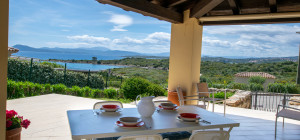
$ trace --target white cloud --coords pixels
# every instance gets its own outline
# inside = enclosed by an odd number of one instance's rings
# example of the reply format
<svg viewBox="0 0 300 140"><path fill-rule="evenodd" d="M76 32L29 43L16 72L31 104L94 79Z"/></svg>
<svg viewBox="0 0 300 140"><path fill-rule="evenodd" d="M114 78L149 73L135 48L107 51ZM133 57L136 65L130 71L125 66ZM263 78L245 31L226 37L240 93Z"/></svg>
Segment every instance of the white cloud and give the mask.
<svg viewBox="0 0 300 140"><path fill-rule="evenodd" d="M127 43L144 44L148 43L153 44L169 44L170 42L170 35L169 33L161 32L155 32L151 34L150 34L145 38L141 39L137 39L129 37L125 37L121 39L116 39L112 42L116 43L120 43L119 44L123 43Z"/></svg>
<svg viewBox="0 0 300 140"><path fill-rule="evenodd" d="M300 26L292 25L274 25L252 25L230 26L209 26L204 28L203 49L202 54L206 55L223 56L240 56L263 57L291 56L298 56L298 49L297 47L299 42L300 36L295 33L295 32L300 30Z"/></svg>
<svg viewBox="0 0 300 140"><path fill-rule="evenodd" d="M70 42L67 43L63 42L49 42L45 45L52 47L73 48L86 47L88 48L102 46L100 47L105 47L109 49L114 50L132 51L142 53L158 53L169 52L170 37L170 33L159 32L155 32L148 35L141 39L139 39L131 37L118 38L112 39L104 37L100 37L88 35L67 36L67 40L68 39L74 42Z"/></svg>
<svg viewBox="0 0 300 140"><path fill-rule="evenodd" d="M57 47L62 48L74 48L85 47L89 48L92 47L97 47L95 46L97 45L88 43L80 42L71 42L67 43L63 42L48 42L45 44L51 48Z"/></svg>
<svg viewBox="0 0 300 140"><path fill-rule="evenodd" d="M73 40L77 41L81 41L89 43L101 43L110 41L110 40L109 38L101 37L97 37L86 35L80 35L76 36L67 36L67 38Z"/></svg>
<svg viewBox="0 0 300 140"><path fill-rule="evenodd" d="M109 20L107 21L114 24L113 29L110 30L113 31L128 31L125 29L123 29L124 27L129 26L133 23L133 19L129 16L127 15L115 14L111 12L106 12L112 15L111 16Z"/></svg>

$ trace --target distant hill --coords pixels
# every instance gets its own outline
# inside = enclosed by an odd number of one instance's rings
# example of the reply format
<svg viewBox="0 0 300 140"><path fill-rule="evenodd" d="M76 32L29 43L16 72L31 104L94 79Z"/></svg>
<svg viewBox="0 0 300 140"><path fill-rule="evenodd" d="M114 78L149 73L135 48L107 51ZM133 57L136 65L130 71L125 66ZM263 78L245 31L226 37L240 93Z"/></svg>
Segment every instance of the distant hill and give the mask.
<svg viewBox="0 0 300 140"><path fill-rule="evenodd" d="M210 61L215 62L232 63L264 63L279 62L288 61L297 62L298 60L298 56L284 57L274 57L258 58L244 58L236 59L220 57L215 57L203 56L201 59L201 61Z"/></svg>
<svg viewBox="0 0 300 140"><path fill-rule="evenodd" d="M127 51L113 50L108 49L103 47L85 48L50 48L46 47L40 48L35 48L25 45L21 45L19 44L12 47L17 48L21 51L39 52L44 52L61 53L68 53L81 54L85 54L96 55L94 54L105 56L142 56L145 54L142 54L134 52Z"/></svg>
<svg viewBox="0 0 300 140"><path fill-rule="evenodd" d="M28 51L43 52L58 52L54 50L49 50L45 48L34 48L26 45L22 45L18 44L11 47L19 49L21 51Z"/></svg>

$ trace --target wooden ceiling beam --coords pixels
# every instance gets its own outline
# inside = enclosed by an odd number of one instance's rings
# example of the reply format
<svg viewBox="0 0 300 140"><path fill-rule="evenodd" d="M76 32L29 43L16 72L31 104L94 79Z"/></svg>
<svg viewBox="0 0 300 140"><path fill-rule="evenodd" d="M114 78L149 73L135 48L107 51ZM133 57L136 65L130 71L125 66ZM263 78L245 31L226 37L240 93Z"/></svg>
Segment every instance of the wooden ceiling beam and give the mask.
<svg viewBox="0 0 300 140"><path fill-rule="evenodd" d="M97 0L99 3L108 4L118 7L119 7L125 10L130 11L136 12L142 14L146 16L150 16L158 19L167 21L173 23L183 23L183 14L163 7L159 5L155 4L152 3L146 0Z"/></svg>
<svg viewBox="0 0 300 140"><path fill-rule="evenodd" d="M222 2L225 0L200 0L194 5L195 6L191 8L190 13L190 17L194 17L199 18L201 17L213 9Z"/></svg>
<svg viewBox="0 0 300 140"><path fill-rule="evenodd" d="M171 3L169 3L168 7L172 7L183 3L184 2L188 1L186 0L177 0L179 1L175 1Z"/></svg>
<svg viewBox="0 0 300 140"><path fill-rule="evenodd" d="M207 21L200 24L206 26L225 25L238 25L255 24L271 24L288 23L300 23L300 18L278 18L274 19L263 19L247 20L238 20L222 21Z"/></svg>
<svg viewBox="0 0 300 140"><path fill-rule="evenodd" d="M287 12L285 13L279 13L259 14L240 15L222 16L217 16L203 17L199 18L199 23L203 25L232 25L251 24L261 24L280 23L299 23L300 21L300 12Z"/></svg>
<svg viewBox="0 0 300 140"><path fill-rule="evenodd" d="M228 0L228 2L232 10L234 15L239 15L240 13L240 8L237 2L237 0Z"/></svg>
<svg viewBox="0 0 300 140"><path fill-rule="evenodd" d="M271 13L276 13L277 11L277 4L276 0L269 0L269 4Z"/></svg>

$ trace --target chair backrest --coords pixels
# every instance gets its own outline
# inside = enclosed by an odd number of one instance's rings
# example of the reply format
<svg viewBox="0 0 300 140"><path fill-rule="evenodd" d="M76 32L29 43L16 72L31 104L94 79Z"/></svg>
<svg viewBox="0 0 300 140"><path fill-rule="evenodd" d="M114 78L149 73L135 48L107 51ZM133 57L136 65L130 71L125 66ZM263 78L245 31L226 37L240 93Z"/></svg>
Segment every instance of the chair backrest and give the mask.
<svg viewBox="0 0 300 140"><path fill-rule="evenodd" d="M199 83L195 84L197 85L197 92L200 98L201 97L209 97L210 96L209 93L208 87L207 83Z"/></svg>
<svg viewBox="0 0 300 140"><path fill-rule="evenodd" d="M162 136L157 134L158 135L143 135L129 136L123 136L118 139L119 140L163 140Z"/></svg>
<svg viewBox="0 0 300 140"><path fill-rule="evenodd" d="M100 109L102 105L112 104L113 105L118 105L122 108L123 108L123 104L121 102L117 101L99 101L101 102L96 102L93 107L94 111L96 109Z"/></svg>
<svg viewBox="0 0 300 140"><path fill-rule="evenodd" d="M178 99L180 104L180 106L182 106L184 105L184 98L182 89L179 87L178 86L176 90L177 90Z"/></svg>
<svg viewBox="0 0 300 140"><path fill-rule="evenodd" d="M230 136L228 131L198 131L194 133L193 133L189 139L190 140L229 140L229 136Z"/></svg>
<svg viewBox="0 0 300 140"><path fill-rule="evenodd" d="M157 107L162 103L173 103L171 101L167 100L156 100L158 101L153 101L153 102L155 106L156 107Z"/></svg>

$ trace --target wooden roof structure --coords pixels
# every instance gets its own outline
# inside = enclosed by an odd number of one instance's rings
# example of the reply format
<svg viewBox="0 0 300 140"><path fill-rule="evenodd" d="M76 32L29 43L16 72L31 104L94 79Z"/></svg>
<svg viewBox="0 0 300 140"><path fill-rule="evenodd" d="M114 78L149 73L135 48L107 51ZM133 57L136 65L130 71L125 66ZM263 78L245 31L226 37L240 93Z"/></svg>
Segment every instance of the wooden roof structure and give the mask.
<svg viewBox="0 0 300 140"><path fill-rule="evenodd" d="M203 25L224 25L247 24L254 24L277 23L296 23L300 22L300 0L96 0L99 2L104 4L108 4L119 7L127 11L131 11L136 12L142 14L146 16L150 16L158 19L167 21L173 23L183 23L183 11L190 9L190 17L199 19L199 23Z"/></svg>

